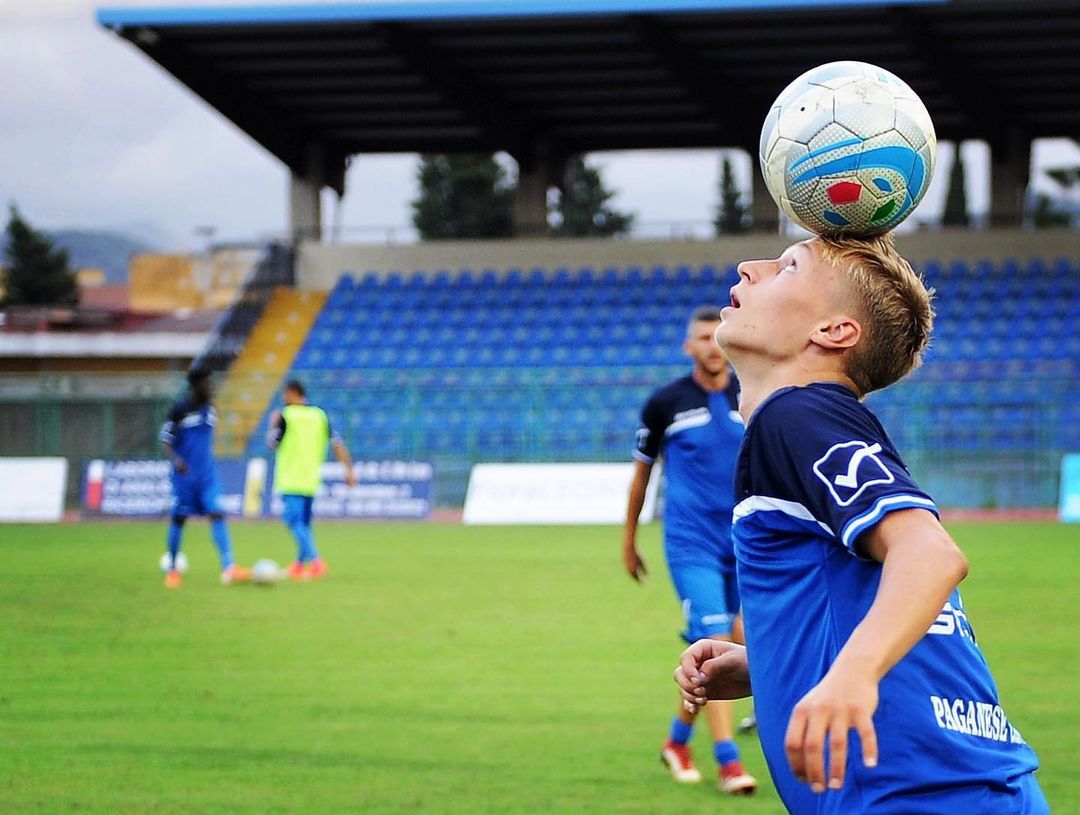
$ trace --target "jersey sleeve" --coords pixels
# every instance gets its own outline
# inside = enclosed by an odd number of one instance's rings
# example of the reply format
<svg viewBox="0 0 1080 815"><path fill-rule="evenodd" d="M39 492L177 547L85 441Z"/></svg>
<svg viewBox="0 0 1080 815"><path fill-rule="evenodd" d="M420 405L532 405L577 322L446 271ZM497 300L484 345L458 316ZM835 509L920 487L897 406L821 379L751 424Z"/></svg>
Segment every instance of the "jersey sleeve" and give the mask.
<svg viewBox="0 0 1080 815"><path fill-rule="evenodd" d="M267 447L272 450L276 448L285 434L286 428L286 421L283 415L279 412L275 421L273 421L267 429L266 440Z"/></svg>
<svg viewBox="0 0 1080 815"><path fill-rule="evenodd" d="M165 422L163 424L159 436L160 441L174 447L180 430L181 423L184 413L184 408L181 402L173 405Z"/></svg>
<svg viewBox="0 0 1080 815"><path fill-rule="evenodd" d="M644 405L641 416L641 423L636 435L636 444L633 453L634 458L648 464L652 464L659 457L663 440L667 425L663 409L658 397L655 393Z"/></svg>
<svg viewBox="0 0 1080 815"><path fill-rule="evenodd" d="M933 500L918 486L880 425L866 409L853 400L844 397L830 398L819 393L806 394L799 389L776 400L761 417L763 425L758 428L774 482L779 482L784 493L795 497L819 523L825 524L850 553L861 556L857 545L860 536L891 512L909 508L921 508L939 514Z"/></svg>

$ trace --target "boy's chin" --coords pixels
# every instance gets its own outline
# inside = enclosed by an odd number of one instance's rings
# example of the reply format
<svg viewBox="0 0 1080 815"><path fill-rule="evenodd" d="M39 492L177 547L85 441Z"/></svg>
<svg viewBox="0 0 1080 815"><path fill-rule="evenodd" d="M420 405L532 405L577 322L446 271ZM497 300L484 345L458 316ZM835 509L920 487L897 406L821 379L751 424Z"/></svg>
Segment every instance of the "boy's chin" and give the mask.
<svg viewBox="0 0 1080 815"><path fill-rule="evenodd" d="M760 343L755 343L739 336L737 332L723 333L718 329L715 338L717 343L727 358L728 362L734 362L735 358L744 358L756 356L771 356L770 349L761 347Z"/></svg>
<svg viewBox="0 0 1080 815"><path fill-rule="evenodd" d="M737 331L729 324L722 322L717 328L714 334L714 340L719 347L727 354L730 349L740 347L740 344Z"/></svg>

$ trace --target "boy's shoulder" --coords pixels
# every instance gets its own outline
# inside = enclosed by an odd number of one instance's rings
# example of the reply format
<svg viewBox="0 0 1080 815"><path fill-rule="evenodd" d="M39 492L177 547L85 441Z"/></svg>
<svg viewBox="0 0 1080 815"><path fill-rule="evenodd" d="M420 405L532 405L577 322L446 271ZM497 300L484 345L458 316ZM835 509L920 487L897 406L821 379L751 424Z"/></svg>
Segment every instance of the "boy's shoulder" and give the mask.
<svg viewBox="0 0 1080 815"><path fill-rule="evenodd" d="M853 423L862 427L868 424L876 424L872 414L858 399L853 391L840 383L814 383L804 386L789 386L775 391L761 404L751 419L750 424L760 430L765 429L794 435L805 434L808 429L821 430L830 426L850 427Z"/></svg>
<svg viewBox="0 0 1080 815"><path fill-rule="evenodd" d="M815 478L823 482L838 501L846 503L838 494L844 492L843 485L853 482L855 472L870 473L873 469L884 471L889 468L879 460L882 453L890 457L894 467L906 469L882 425L849 388L837 383L815 383L786 388L773 392L752 416L747 433L750 440L745 451L750 465L779 478L789 485L805 478Z"/></svg>

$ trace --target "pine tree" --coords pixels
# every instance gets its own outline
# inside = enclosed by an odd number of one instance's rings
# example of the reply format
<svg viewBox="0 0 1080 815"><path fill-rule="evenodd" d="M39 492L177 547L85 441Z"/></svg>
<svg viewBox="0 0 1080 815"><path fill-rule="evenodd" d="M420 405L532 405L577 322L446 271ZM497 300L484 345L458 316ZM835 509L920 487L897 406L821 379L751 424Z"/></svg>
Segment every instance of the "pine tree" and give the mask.
<svg viewBox="0 0 1080 815"><path fill-rule="evenodd" d="M79 297L76 277L69 267L67 250L57 249L45 235L31 227L22 217L15 206L11 204L9 220L6 228L7 244L5 252L6 259L4 305L77 305Z"/></svg>
<svg viewBox="0 0 1080 815"><path fill-rule="evenodd" d="M958 142L955 147L954 161L950 172L949 185L942 217L942 225L952 227L967 227L970 222L967 209L965 182L965 170L961 151L962 143Z"/></svg>
<svg viewBox="0 0 1080 815"><path fill-rule="evenodd" d="M566 182L554 209L557 213L559 222L554 231L557 235L569 237L606 237L626 234L632 227L635 216L631 213L618 212L607 204L616 194L605 187L599 169L588 165L582 157L578 156L571 161L567 169Z"/></svg>
<svg viewBox="0 0 1080 815"><path fill-rule="evenodd" d="M412 204L414 224L423 240L509 237L513 233L512 190L505 171L492 154L428 154L422 156L417 175L420 187L419 196Z"/></svg>
<svg viewBox="0 0 1080 815"><path fill-rule="evenodd" d="M746 232L749 228L749 209L743 202L743 196L737 185L732 169L730 159L725 155L722 162L720 185L720 199L714 223L716 235L732 234Z"/></svg>

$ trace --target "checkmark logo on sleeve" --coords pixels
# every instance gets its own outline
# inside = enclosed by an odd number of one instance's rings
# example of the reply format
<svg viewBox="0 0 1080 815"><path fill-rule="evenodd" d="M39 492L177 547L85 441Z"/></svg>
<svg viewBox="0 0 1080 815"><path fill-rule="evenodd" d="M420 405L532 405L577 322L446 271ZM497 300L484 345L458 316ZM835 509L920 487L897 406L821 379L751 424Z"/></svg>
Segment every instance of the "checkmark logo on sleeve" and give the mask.
<svg viewBox="0 0 1080 815"><path fill-rule="evenodd" d="M870 444L864 441L854 440L833 445L813 466L814 473L825 485L838 506L848 506L867 488L876 484L886 484L894 481L894 476L878 456L883 450L881 443Z"/></svg>
<svg viewBox="0 0 1080 815"><path fill-rule="evenodd" d="M857 450L849 461L847 471L842 474L837 474L834 479L834 483L838 486L850 489L856 487L858 483L857 473L860 463L868 456L876 455L882 451L881 444L875 443L874 445Z"/></svg>

